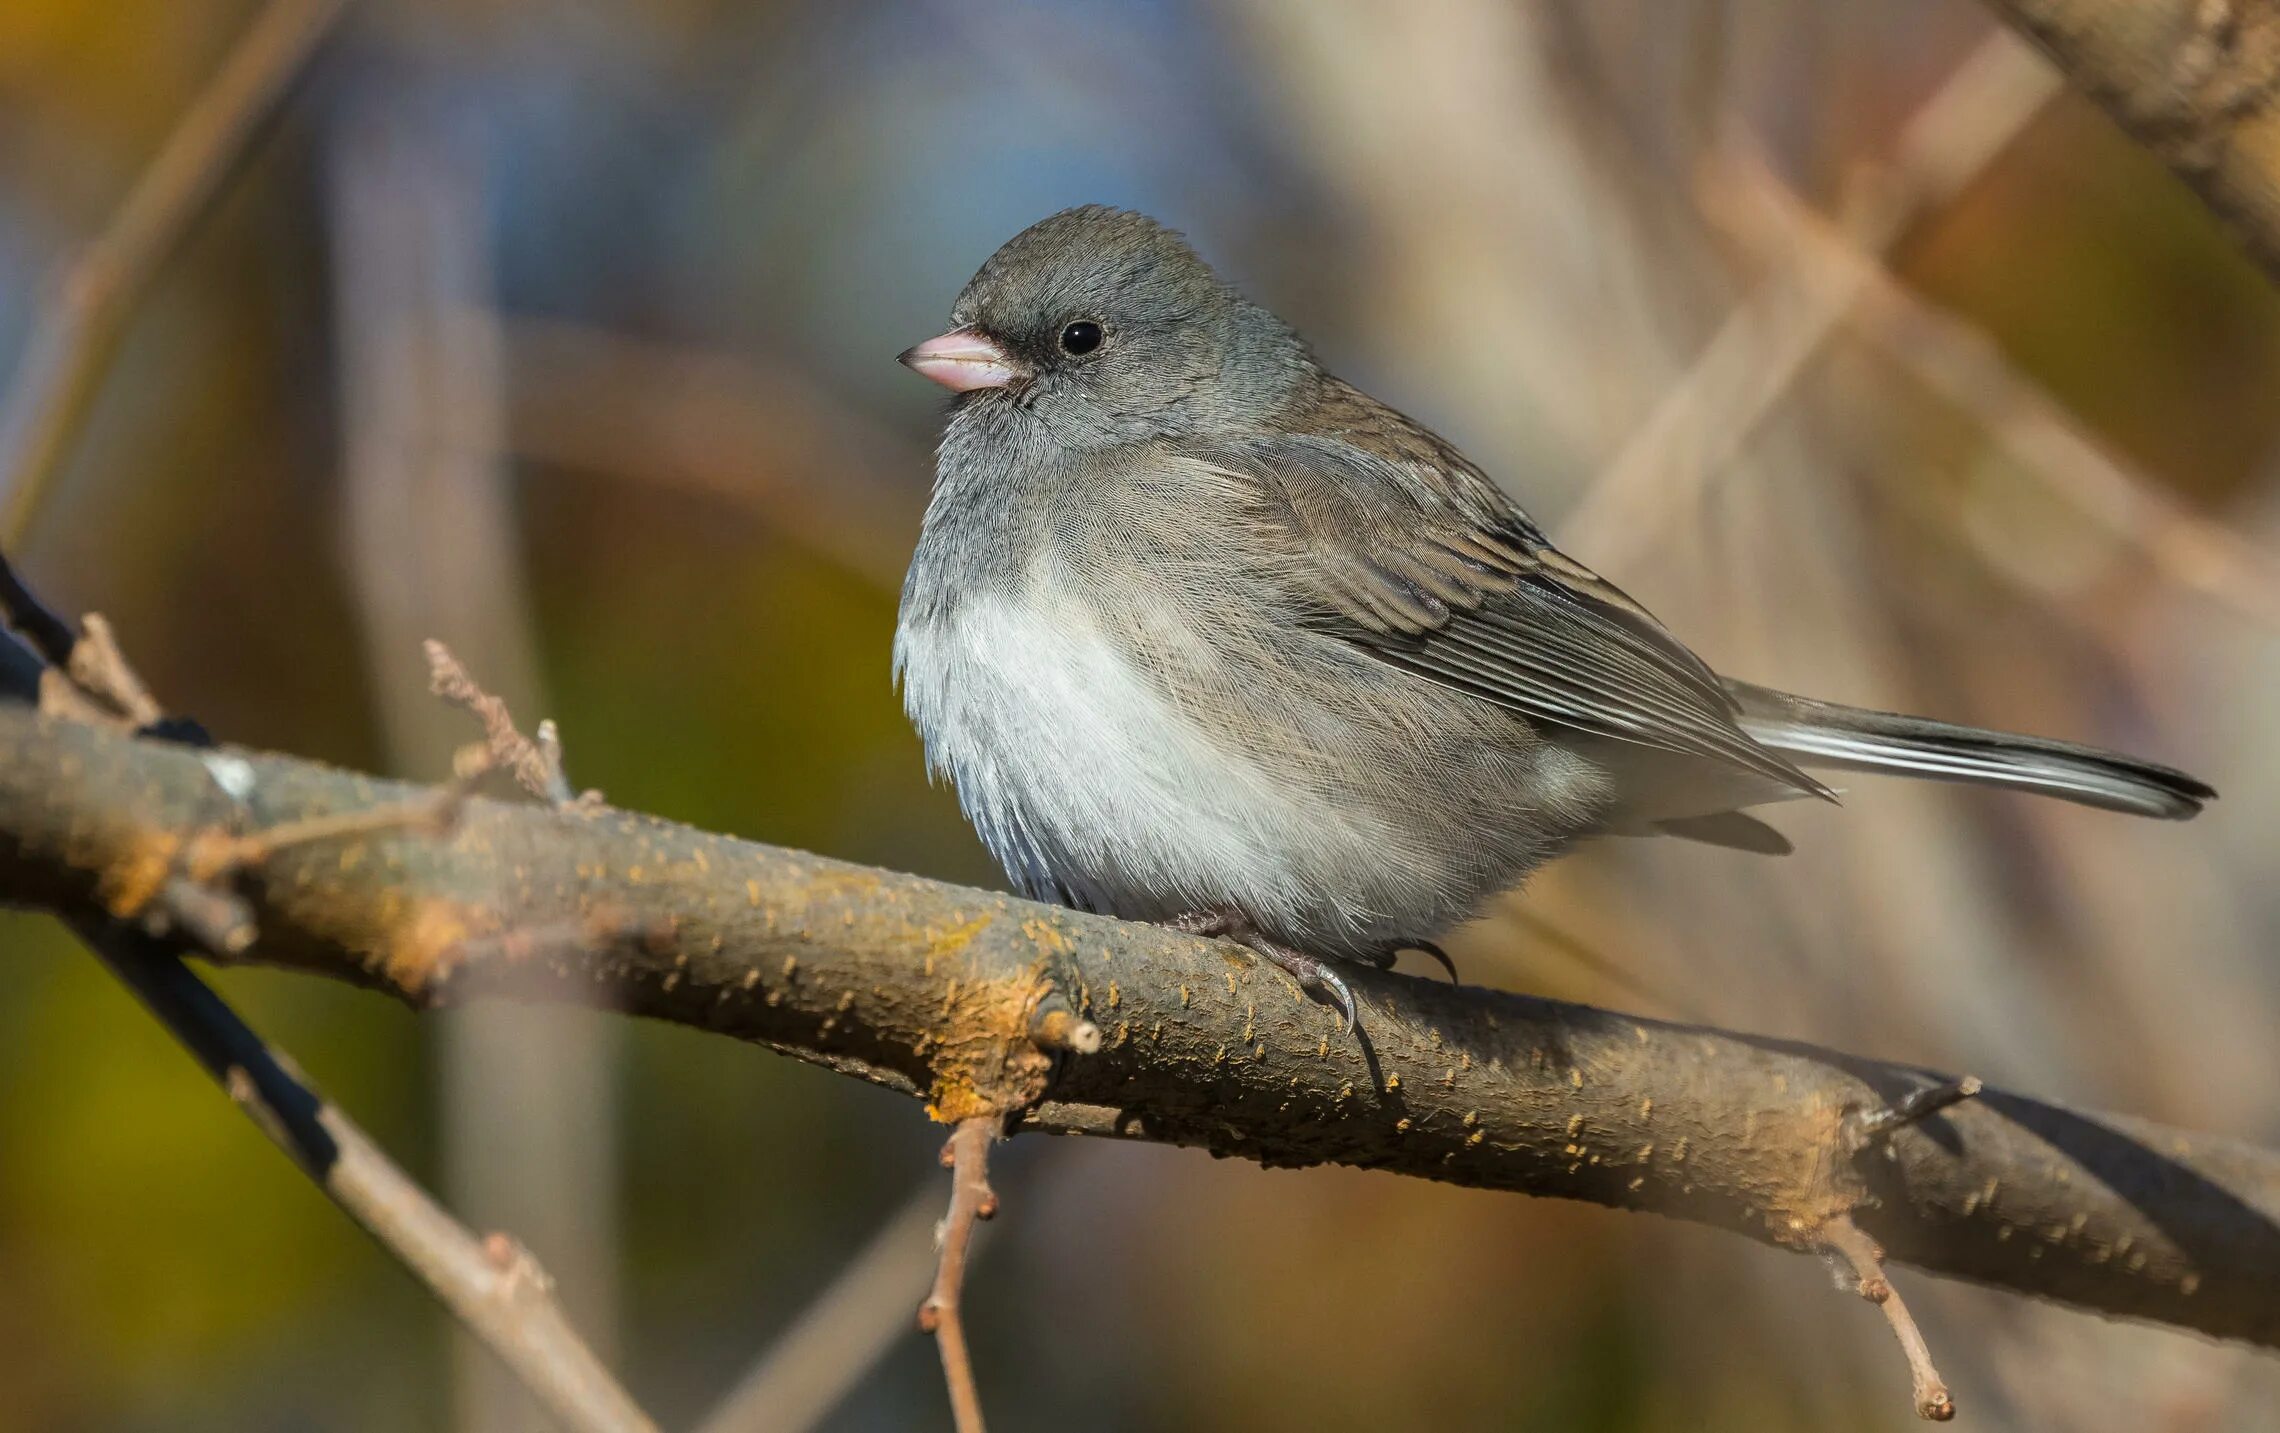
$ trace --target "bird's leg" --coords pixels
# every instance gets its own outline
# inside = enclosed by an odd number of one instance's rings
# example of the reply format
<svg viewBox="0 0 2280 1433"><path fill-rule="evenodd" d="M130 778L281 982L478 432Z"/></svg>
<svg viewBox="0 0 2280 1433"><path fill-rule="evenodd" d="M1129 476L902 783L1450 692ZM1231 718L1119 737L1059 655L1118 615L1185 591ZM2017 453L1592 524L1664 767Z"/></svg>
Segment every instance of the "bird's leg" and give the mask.
<svg viewBox="0 0 2280 1433"><path fill-rule="evenodd" d="M1187 912L1164 923L1171 928L1194 936L1227 938L1245 946L1294 978L1305 992L1325 1000L1341 1012L1347 1034L1353 1033L1357 1023L1357 1007L1348 985L1330 962L1265 937L1241 913L1219 909Z"/></svg>

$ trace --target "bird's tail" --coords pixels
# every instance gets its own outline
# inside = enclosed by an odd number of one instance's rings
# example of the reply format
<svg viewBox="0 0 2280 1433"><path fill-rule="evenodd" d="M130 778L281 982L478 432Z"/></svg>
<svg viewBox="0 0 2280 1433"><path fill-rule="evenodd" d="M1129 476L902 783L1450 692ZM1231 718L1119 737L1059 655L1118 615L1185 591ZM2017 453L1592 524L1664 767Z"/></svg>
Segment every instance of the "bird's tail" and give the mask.
<svg viewBox="0 0 2280 1433"><path fill-rule="evenodd" d="M2164 819L2189 819L2217 795L2211 787L2184 772L2132 757L2066 742L1975 728L1925 718L1846 707L1738 682L1726 683L1743 712L1739 724L1754 740L1808 768L1859 770L2028 791L2105 809Z"/></svg>

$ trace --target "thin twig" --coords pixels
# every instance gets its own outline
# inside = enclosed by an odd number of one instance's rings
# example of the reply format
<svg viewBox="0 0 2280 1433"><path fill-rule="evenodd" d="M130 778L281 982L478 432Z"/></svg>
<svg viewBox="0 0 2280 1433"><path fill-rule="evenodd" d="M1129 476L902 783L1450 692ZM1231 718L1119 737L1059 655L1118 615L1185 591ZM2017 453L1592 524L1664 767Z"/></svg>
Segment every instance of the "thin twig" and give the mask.
<svg viewBox="0 0 2280 1433"><path fill-rule="evenodd" d="M1859 1294L1882 1310L1900 1344L1911 1373L1914 1405L1918 1416L1929 1421L1950 1421L1957 1411L1949 1391L1932 1362L1926 1342L1900 1296L1883 1270L1883 1251L1846 1214L1829 1221L1821 1229L1822 1244L1849 1269Z"/></svg>
<svg viewBox="0 0 2280 1433"><path fill-rule="evenodd" d="M485 691L444 643L429 638L423 645L430 669L430 689L438 696L468 709L483 725L490 761L513 772L519 784L532 794L558 807L599 804L600 792L576 793L566 776L558 732L551 720L540 722L536 739L523 735L503 700Z"/></svg>
<svg viewBox="0 0 2280 1433"><path fill-rule="evenodd" d="M992 1115L959 1121L943 1151L943 1163L952 1170L952 1199L939 1233L939 1255L934 1283L918 1314L920 1328L936 1336L956 1428L959 1433L984 1433L985 1425L960 1312L960 1294L976 1222L994 1217L998 1202L988 1183L987 1162L989 1148L1002 1129L1002 1118Z"/></svg>
<svg viewBox="0 0 2280 1433"><path fill-rule="evenodd" d="M99 722L119 722L133 728L147 727L161 720L164 713L122 654L109 623L97 613L85 616L80 633L37 598L0 550L0 622L23 638L47 669L42 678L40 700L43 711Z"/></svg>
<svg viewBox="0 0 2280 1433"><path fill-rule="evenodd" d="M1977 1097L1984 1090L1983 1081L1977 1076L1966 1076L1922 1087L1858 1117L1855 1131L1862 1147L1886 1141L1898 1130L1916 1124L1963 1101Z"/></svg>
<svg viewBox="0 0 2280 1433"><path fill-rule="evenodd" d="M65 670L84 694L110 706L132 727L150 726L161 720L165 713L127 661L106 618L90 612L83 617L80 639L73 646Z"/></svg>
<svg viewBox="0 0 2280 1433"><path fill-rule="evenodd" d="M129 317L153 278L250 152L264 121L276 111L346 7L346 0L276 0L253 23L130 190L104 232L87 245L54 285L26 344L0 420L0 547L17 551L70 450L103 381Z"/></svg>
<svg viewBox="0 0 2280 1433"><path fill-rule="evenodd" d="M235 956L251 949L258 937L258 927L250 904L232 892L214 885L175 875L164 882L155 909L140 913L144 929L153 935L179 934L202 948L219 956Z"/></svg>
<svg viewBox="0 0 2280 1433"><path fill-rule="evenodd" d="M1563 526L1562 541L1601 565L1636 557L1672 518L1692 511L1709 484L1793 384L1859 294L1863 277L1807 249L1762 282L1736 306L1686 374L1670 388L1570 512ZM1858 227L1861 247L1881 252L1978 175L2062 87L2050 67L2007 32L1995 31L1908 121L1886 167L1862 183Z"/></svg>
<svg viewBox="0 0 2280 1433"><path fill-rule="evenodd" d="M184 861L193 880L210 883L265 864L280 852L305 845L394 830L413 830L440 837L449 834L480 776L490 769L488 762L463 765L450 781L417 798L362 810L333 813L286 822L242 835L218 833L194 842Z"/></svg>

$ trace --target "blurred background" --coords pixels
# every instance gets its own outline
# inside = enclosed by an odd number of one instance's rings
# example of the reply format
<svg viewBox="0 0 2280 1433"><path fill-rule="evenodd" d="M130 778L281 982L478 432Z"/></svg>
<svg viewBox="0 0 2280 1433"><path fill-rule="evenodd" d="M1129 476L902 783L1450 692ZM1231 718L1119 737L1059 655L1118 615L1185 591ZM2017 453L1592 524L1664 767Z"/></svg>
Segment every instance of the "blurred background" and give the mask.
<svg viewBox="0 0 2280 1433"><path fill-rule="evenodd" d="M377 0L351 8L215 202L155 273L14 555L59 607L107 613L161 698L232 740L429 778L473 728L426 695L418 639L441 636L525 718L561 721L574 779L629 807L851 859L996 885L947 792L930 789L887 673L896 588L926 488L941 395L893 364L1004 237L1060 206L1102 200L1157 214L1309 335L1336 369L1458 440L1555 531L1728 672L1832 697L2112 744L2193 768L2225 799L2182 828L1999 795L1860 781L1844 806L1774 812L1800 850L1781 862L1674 843L1600 845L1559 866L1456 947L1470 979L1974 1072L2044 1097L2280 1144L2280 758L2280 298L2180 185L1966 0L1621 0L1392 6L1225 0L1117 4L742 0ZM1270 1172L1185 1151L1060 1141L1003 1151L1000 1218L967 1295L984 1400L1002 1427L1797 1430L1914 1426L1890 1333L1813 1262L1679 1224L1343 1171ZM936 1354L909 1323L930 1273L939 1135L902 1099L729 1042L589 1012L488 1010L421 1019L370 995L292 976L227 972L226 993L470 1222L522 1235L631 1388L667 1426L730 1429L947 1427ZM299 1176L55 925L13 915L0 1017L0 1424L31 1429L499 1429L541 1426L414 1284ZM247 0L0 2L0 374L38 371L38 315L264 8ZM1896 1271L1973 1429L2280 1429L2280 1360Z"/></svg>

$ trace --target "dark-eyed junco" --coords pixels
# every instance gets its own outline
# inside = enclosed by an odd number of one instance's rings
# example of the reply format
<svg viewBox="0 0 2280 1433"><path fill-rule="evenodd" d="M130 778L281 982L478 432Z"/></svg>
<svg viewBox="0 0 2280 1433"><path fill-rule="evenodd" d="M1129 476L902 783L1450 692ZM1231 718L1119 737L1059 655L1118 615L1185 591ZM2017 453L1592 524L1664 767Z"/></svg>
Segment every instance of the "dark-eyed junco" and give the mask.
<svg viewBox="0 0 2280 1433"><path fill-rule="evenodd" d="M1831 792L1802 768L1869 770L2026 790L2143 816L2189 818L2215 793L2183 772L2082 746L1822 703L1720 678L1635 601L1553 546L1527 515L1448 442L1325 371L1288 326L1220 281L1179 235L1136 213L1084 206L1034 224L992 255L957 298L950 331L900 355L906 365L957 393L903 598L894 658L926 751L1017 888L1032 897L1239 939L1354 1016L1337 960L1387 964L1399 949L1423 947L1582 836L1667 834L1770 854L1789 843L1742 808Z"/></svg>

